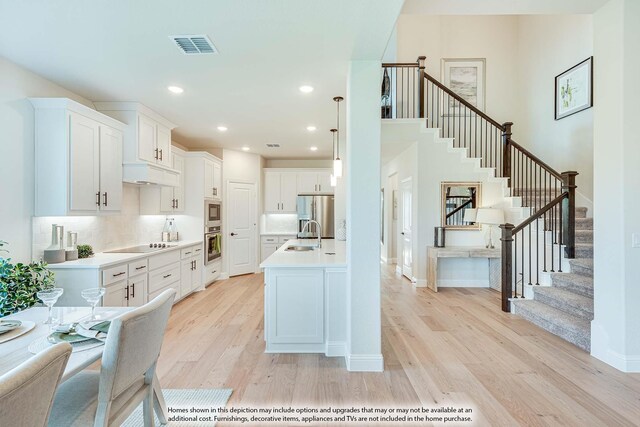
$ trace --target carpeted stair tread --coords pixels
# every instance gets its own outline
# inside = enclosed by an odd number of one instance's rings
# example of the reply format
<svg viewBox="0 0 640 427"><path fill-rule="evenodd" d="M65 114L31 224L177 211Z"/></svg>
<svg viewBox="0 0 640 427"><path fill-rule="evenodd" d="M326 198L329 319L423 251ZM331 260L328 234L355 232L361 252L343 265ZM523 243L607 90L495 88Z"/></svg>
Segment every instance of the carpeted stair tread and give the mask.
<svg viewBox="0 0 640 427"><path fill-rule="evenodd" d="M593 320L593 299L586 296L575 293L565 289L547 286L533 286L534 300L536 300L573 315L588 320Z"/></svg>
<svg viewBox="0 0 640 427"><path fill-rule="evenodd" d="M593 218L576 218L575 221L576 230L593 230ZM551 229L555 221L555 228L559 230L560 222L559 220L552 221L549 217L546 220L546 226L547 230Z"/></svg>
<svg viewBox="0 0 640 427"><path fill-rule="evenodd" d="M593 230L575 230L575 238L576 243L586 243L593 244Z"/></svg>
<svg viewBox="0 0 640 427"><path fill-rule="evenodd" d="M552 286L565 289L588 297L593 298L593 277L572 273L551 273Z"/></svg>
<svg viewBox="0 0 640 427"><path fill-rule="evenodd" d="M575 258L568 260L571 267L571 273L593 277L593 258Z"/></svg>
<svg viewBox="0 0 640 427"><path fill-rule="evenodd" d="M575 316L536 300L522 299L522 300L512 300L513 312L540 327L572 343L582 349L588 352L590 351L590 321Z"/></svg>
<svg viewBox="0 0 640 427"><path fill-rule="evenodd" d="M593 258L593 244L591 243L576 243L575 246L575 257L578 258Z"/></svg>

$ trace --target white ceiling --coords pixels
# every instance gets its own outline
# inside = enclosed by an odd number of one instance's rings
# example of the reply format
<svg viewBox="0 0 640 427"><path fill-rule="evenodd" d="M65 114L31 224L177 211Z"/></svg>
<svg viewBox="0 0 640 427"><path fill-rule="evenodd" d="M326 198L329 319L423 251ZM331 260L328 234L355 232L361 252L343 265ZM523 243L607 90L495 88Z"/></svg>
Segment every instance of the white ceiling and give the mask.
<svg viewBox="0 0 640 427"><path fill-rule="evenodd" d="M402 12L404 14L458 15L496 15L507 14L511 15L540 14L591 14L610 0L406 0Z"/></svg>
<svg viewBox="0 0 640 427"><path fill-rule="evenodd" d="M60 0L0 1L0 55L93 101L139 101L178 125L174 133L175 141L192 148L213 147L236 148L246 145L254 152L273 158L326 158L331 156L331 136L328 130L335 125L335 95L345 96L348 61L354 59L380 59L401 8L403 0L199 0L179 1L157 0L114 1ZM168 35L207 34L219 51L219 55L185 56L171 42ZM177 96L166 91L169 84L184 87L184 94ZM305 83L316 88L311 94L301 94L297 88ZM283 148L267 151L265 143L279 143ZM311 134L304 128L313 124L319 129ZM223 134L215 129L224 124L229 130ZM308 149L311 145L320 147L315 154Z"/></svg>

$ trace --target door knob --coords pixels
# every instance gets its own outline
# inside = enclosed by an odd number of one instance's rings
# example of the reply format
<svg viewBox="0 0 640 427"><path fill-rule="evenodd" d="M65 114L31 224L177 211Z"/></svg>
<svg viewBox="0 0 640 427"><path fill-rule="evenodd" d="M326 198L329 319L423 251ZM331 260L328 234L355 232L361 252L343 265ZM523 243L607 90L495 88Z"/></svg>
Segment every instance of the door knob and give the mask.
<svg viewBox="0 0 640 427"><path fill-rule="evenodd" d="M234 236L238 234L231 232L233 233L230 233L231 236Z"/></svg>

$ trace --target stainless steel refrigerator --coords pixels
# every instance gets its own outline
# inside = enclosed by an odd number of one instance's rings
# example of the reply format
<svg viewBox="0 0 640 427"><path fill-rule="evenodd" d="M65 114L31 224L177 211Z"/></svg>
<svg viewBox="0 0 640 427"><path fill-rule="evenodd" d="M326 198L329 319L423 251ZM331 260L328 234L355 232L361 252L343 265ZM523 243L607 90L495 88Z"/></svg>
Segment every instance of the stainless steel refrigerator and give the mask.
<svg viewBox="0 0 640 427"><path fill-rule="evenodd" d="M317 238L318 232L317 225L311 222L303 234L302 230L309 220L316 220L320 225L321 238L335 238L334 203L335 197L332 195L305 195L303 194L298 196L297 201L298 231L298 238Z"/></svg>

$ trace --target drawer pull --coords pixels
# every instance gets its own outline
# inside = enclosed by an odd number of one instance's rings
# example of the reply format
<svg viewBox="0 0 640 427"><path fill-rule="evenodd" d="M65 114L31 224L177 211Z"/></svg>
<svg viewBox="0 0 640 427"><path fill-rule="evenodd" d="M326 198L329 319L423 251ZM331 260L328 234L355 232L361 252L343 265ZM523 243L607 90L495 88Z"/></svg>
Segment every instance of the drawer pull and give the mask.
<svg viewBox="0 0 640 427"><path fill-rule="evenodd" d="M131 286L131 297L134 298L135 298L135 284L134 282Z"/></svg>
<svg viewBox="0 0 640 427"><path fill-rule="evenodd" d="M189 252L185 252L185 255L188 255L192 253L190 250Z"/></svg>
<svg viewBox="0 0 640 427"><path fill-rule="evenodd" d="M169 275L164 275L163 278L165 279L172 276L172 274L167 274Z"/></svg>
<svg viewBox="0 0 640 427"><path fill-rule="evenodd" d="M121 273L117 273L112 275L113 277L117 277L125 274L127 272L119 272Z"/></svg>
<svg viewBox="0 0 640 427"><path fill-rule="evenodd" d="M139 266L141 267L136 267L135 270L140 270L146 268L146 266Z"/></svg>

